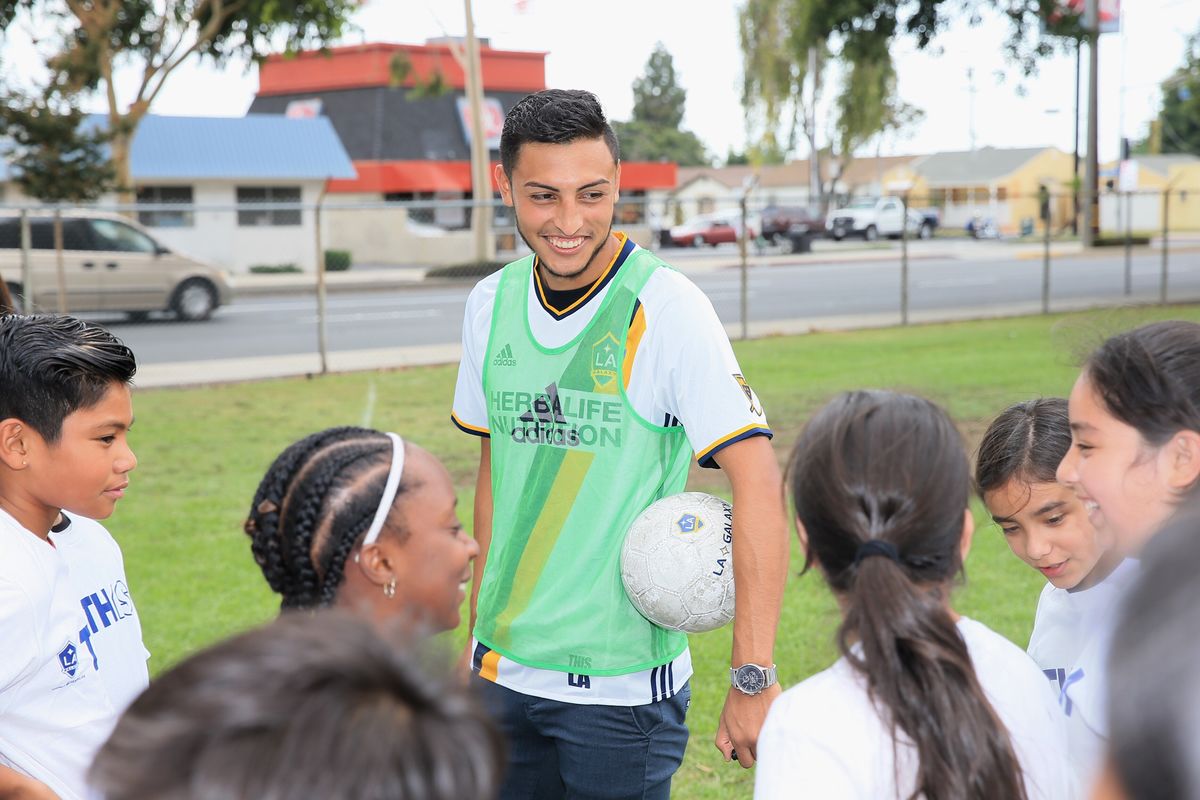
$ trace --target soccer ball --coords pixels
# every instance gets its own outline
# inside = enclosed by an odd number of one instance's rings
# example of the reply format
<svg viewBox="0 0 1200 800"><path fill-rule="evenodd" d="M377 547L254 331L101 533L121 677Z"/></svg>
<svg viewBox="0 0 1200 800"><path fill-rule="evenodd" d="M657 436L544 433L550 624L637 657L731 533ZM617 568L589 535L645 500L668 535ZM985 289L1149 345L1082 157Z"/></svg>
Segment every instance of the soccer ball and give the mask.
<svg viewBox="0 0 1200 800"><path fill-rule="evenodd" d="M665 497L651 505L634 520L626 536L621 554L621 572L626 591L632 603L650 621L662 627L692 633L706 632L727 624L734 616L734 583L732 563L732 510L730 505L718 497L698 492L688 492Z"/></svg>

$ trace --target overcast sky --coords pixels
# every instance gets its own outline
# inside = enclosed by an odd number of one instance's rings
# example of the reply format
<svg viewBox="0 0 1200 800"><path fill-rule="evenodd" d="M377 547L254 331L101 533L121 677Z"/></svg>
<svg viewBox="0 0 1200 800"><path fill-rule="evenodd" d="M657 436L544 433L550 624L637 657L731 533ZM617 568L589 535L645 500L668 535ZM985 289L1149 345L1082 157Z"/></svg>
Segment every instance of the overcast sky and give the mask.
<svg viewBox="0 0 1200 800"><path fill-rule="evenodd" d="M546 80L549 87L590 89L598 95L612 119L628 119L632 106L631 84L642 72L656 41L662 41L673 57L679 78L688 93L684 126L697 134L722 159L730 148L743 149L746 137L744 117L739 101L741 65L734 0L609 0L603 3L574 0L474 0L477 34L501 49L546 51ZM1043 60L1036 75L1026 79L1004 59L1001 47L1009 28L995 16L974 29L962 23L940 34L929 52L920 52L905 39L894 47L901 98L924 111L924 120L902 138L880 142L883 155L968 149L973 121L976 146L1008 147L1053 145L1070 152L1073 140L1075 60L1071 54ZM1117 155L1120 136L1140 137L1156 112L1160 96L1158 84L1181 64L1186 37L1200 28L1200 3L1196 0L1124 0L1122 32L1103 35L1100 46L1100 153L1106 159ZM256 69L237 63L218 69L208 62L179 69L157 100L154 113L178 115L243 115L257 90ZM459 0L368 0L354 18L358 29L346 43L379 42L423 43L427 37L464 34L463 3ZM39 22L25 20L10 31L0 51L5 71L17 70L20 77L35 77L41 57L34 43ZM134 76L127 71L118 76L119 96L131 96ZM1081 114L1086 122L1086 49ZM104 109L98 97L90 107Z"/></svg>

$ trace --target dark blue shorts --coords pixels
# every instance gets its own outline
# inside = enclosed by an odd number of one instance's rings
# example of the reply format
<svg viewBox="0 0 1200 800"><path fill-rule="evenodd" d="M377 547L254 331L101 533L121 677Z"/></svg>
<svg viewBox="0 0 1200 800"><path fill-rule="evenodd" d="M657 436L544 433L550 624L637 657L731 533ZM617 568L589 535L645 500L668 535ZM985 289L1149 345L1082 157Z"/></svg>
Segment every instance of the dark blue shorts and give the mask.
<svg viewBox="0 0 1200 800"><path fill-rule="evenodd" d="M634 706L580 705L521 694L475 675L472 680L489 712L500 727L509 749L508 763L499 798L509 800L668 800L672 777L682 762L688 739L685 717L690 701L690 682L672 697L657 702Z"/></svg>

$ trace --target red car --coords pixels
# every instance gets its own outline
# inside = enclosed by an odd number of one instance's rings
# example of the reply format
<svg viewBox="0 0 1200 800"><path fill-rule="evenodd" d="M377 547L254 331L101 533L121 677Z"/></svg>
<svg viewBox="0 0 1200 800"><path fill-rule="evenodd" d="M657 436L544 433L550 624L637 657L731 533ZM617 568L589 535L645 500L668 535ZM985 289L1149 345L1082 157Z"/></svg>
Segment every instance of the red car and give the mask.
<svg viewBox="0 0 1200 800"><path fill-rule="evenodd" d="M680 225L670 228L670 241L676 246L692 246L699 247L704 245L715 246L722 243L733 243L737 241L741 230L741 216L724 214L706 214L695 217ZM747 226L748 235L753 239L756 235L753 224Z"/></svg>

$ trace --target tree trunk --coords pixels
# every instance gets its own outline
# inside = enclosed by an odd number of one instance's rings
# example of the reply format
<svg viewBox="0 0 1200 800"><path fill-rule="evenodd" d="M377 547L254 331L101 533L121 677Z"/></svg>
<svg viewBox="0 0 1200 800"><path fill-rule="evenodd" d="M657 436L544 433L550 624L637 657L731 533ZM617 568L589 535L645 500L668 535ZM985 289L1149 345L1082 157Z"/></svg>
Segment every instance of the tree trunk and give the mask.
<svg viewBox="0 0 1200 800"><path fill-rule="evenodd" d="M135 189L130 170L131 133L126 133L123 125L116 125L111 122L114 133L110 142L111 161L116 175L118 202L122 205L132 205L135 201ZM118 116L118 122L124 122Z"/></svg>

